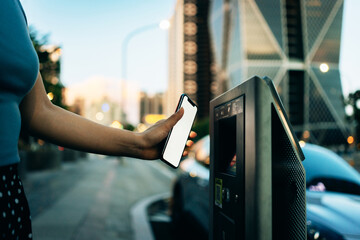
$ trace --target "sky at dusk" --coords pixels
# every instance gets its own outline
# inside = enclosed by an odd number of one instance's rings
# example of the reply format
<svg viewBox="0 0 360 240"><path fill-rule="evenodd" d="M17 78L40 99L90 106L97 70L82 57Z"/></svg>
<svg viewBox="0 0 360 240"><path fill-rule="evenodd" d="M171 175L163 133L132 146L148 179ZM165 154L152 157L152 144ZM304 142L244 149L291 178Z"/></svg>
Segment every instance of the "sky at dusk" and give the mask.
<svg viewBox="0 0 360 240"><path fill-rule="evenodd" d="M95 76L121 80L121 74L122 43L125 37L134 30L151 24L158 23L164 19L169 19L174 12L176 0L133 0L129 1L121 0L21 0L27 16L29 25L34 27L41 34L50 33L50 43L59 45L63 48L61 81L67 86L80 83ZM137 83L141 89L151 92L163 91L167 88L168 69L167 58L168 52L167 31L154 27L133 37L129 42L127 60L127 79ZM360 13L360 0L345 0L340 66L345 94L360 88L360 80L357 80L360 51L359 41L360 37Z"/></svg>
<svg viewBox="0 0 360 240"><path fill-rule="evenodd" d="M41 34L50 33L50 43L59 45L63 48L61 81L67 86L84 81L95 76L100 76L115 79L121 79L122 42L127 35L134 30L147 25L153 25L171 17L175 6L175 0L133 0L129 1L121 0L33 0L20 0L27 15L29 25L34 27ZM167 31L154 27L131 38L128 46L127 63L127 78L138 83L140 87L151 92L164 91L166 87L168 73L167 56L168 52Z"/></svg>

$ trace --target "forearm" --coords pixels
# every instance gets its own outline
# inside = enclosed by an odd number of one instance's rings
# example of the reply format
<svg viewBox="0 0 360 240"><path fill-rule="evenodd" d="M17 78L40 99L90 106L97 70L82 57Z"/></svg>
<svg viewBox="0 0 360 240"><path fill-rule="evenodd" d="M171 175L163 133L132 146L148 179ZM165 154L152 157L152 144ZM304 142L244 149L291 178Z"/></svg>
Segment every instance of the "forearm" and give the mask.
<svg viewBox="0 0 360 240"><path fill-rule="evenodd" d="M91 121L53 105L45 107L40 112L33 116L29 123L29 131L33 134L42 138L46 139L59 145L89 152L98 153L108 155L121 155L126 156L139 157L141 148L140 145L141 140L139 135L133 132L113 128L101 125Z"/></svg>
<svg viewBox="0 0 360 240"><path fill-rule="evenodd" d="M109 155L120 155L137 157L141 157L142 143L140 135L129 131L112 128L101 125L91 121L53 105L47 97L40 74L33 88L25 97L20 105L20 109L22 117L23 127L27 129L32 134L63 146L85 151Z"/></svg>

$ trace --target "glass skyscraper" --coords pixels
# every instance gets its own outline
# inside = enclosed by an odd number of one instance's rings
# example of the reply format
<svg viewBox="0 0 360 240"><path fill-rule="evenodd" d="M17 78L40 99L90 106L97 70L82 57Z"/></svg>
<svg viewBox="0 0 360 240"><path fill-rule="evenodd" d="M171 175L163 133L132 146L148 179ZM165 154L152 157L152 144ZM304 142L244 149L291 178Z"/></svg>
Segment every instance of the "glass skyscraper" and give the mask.
<svg viewBox="0 0 360 240"><path fill-rule="evenodd" d="M254 75L271 77L276 85L279 93L286 108L291 122L299 138L311 142L324 145L329 145L345 143L348 135L348 130L345 124L345 114L343 104L343 98L339 67L340 43L344 0L213 0L211 2L209 23L217 75L217 92L221 93L235 86Z"/></svg>

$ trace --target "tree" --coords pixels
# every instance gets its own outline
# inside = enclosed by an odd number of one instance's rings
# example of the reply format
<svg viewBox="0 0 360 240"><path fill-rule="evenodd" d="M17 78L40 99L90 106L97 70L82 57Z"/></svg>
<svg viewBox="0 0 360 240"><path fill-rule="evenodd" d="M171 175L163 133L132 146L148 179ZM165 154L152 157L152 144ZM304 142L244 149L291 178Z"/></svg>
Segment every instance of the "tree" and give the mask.
<svg viewBox="0 0 360 240"><path fill-rule="evenodd" d="M345 100L347 117L348 122L352 123L353 121L355 124L355 140L357 144L360 143L360 90L358 90L353 93L350 93L346 101Z"/></svg>
<svg viewBox="0 0 360 240"><path fill-rule="evenodd" d="M207 117L205 118L199 119L198 118L194 124L193 129L197 134L196 138L193 139L194 143L195 142L199 140L203 137L209 134L209 118Z"/></svg>
<svg viewBox="0 0 360 240"><path fill-rule="evenodd" d="M42 76L44 85L49 98L53 104L63 108L67 108L63 102L63 91L64 87L60 80L60 76L61 66L60 62L61 50L61 46L52 45L48 43L49 34L41 36L34 28L30 28L30 37L39 59L40 68L40 72Z"/></svg>
<svg viewBox="0 0 360 240"><path fill-rule="evenodd" d="M30 28L30 37L39 59L40 72L42 76L44 85L49 98L52 102L54 104L60 107L68 109L63 102L63 91L64 87L59 79L60 75L61 66L60 64L61 48L58 46L48 44L49 34L41 36L34 28ZM20 134L19 145L20 149L26 149L29 145L31 141L29 136L27 132L22 129Z"/></svg>

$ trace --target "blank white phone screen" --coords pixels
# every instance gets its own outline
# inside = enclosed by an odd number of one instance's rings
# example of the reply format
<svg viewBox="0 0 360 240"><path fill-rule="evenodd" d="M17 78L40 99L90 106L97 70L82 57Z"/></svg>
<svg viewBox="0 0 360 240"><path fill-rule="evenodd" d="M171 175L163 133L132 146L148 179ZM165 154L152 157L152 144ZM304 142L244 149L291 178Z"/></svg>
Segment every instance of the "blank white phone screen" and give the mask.
<svg viewBox="0 0 360 240"><path fill-rule="evenodd" d="M172 166L178 167L187 140L194 120L196 115L197 110L196 106L190 103L186 95L183 100L181 105L184 109L184 114L181 119L177 122L173 128L167 143L166 148L163 154L163 159L169 162Z"/></svg>

